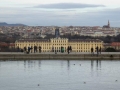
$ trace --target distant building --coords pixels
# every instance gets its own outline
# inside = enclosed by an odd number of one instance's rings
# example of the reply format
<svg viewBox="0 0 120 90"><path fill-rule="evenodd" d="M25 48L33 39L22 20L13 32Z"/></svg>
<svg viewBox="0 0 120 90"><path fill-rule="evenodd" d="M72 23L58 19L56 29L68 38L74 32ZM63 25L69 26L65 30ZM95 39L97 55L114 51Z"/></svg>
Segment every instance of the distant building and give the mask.
<svg viewBox="0 0 120 90"><path fill-rule="evenodd" d="M15 43L10 43L9 46L9 48L15 48Z"/></svg>
<svg viewBox="0 0 120 90"><path fill-rule="evenodd" d="M113 48L117 50L118 51L120 51L120 42L114 42L110 43L104 43L103 47L104 45L104 49L111 48Z"/></svg>
<svg viewBox="0 0 120 90"><path fill-rule="evenodd" d="M111 47L115 48L116 50L120 51L120 42L112 42L111 45Z"/></svg>
<svg viewBox="0 0 120 90"><path fill-rule="evenodd" d="M103 28L110 28L110 23L108 19L108 25L104 25Z"/></svg>
<svg viewBox="0 0 120 90"><path fill-rule="evenodd" d="M61 37L60 36L59 28L56 28L55 31L55 37L57 38Z"/></svg>

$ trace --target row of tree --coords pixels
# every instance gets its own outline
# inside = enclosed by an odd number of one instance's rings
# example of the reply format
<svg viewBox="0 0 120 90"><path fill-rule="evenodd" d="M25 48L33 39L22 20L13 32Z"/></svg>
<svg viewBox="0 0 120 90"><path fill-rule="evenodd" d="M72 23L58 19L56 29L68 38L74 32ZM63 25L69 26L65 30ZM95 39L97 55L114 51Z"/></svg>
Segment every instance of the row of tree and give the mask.
<svg viewBox="0 0 120 90"><path fill-rule="evenodd" d="M63 35L59 36L62 38L75 39L99 39L103 41L105 43L118 42L120 42L120 34L116 36L109 36L109 35L105 37L101 36L102 37L97 37L87 36L83 36L77 35L65 34L67 35ZM48 34L50 35L46 35L45 39L55 38L54 37L56 36L54 35ZM40 37L39 39L41 39Z"/></svg>
<svg viewBox="0 0 120 90"><path fill-rule="evenodd" d="M99 39L103 41L104 41L104 43L118 42L120 42L120 34L116 36L112 36L100 37L96 37L86 36L74 35L69 34L60 36L62 38L75 39ZM6 35L0 34L0 42L13 43L18 39L20 39L20 35L13 34L11 37ZM46 35L45 39L48 39L53 38L56 36L54 35L48 34L50 35ZM43 39L41 38L36 38L39 39Z"/></svg>
<svg viewBox="0 0 120 90"><path fill-rule="evenodd" d="M17 39L20 39L20 35L16 34L10 35L0 34L0 42L10 43L14 43Z"/></svg>

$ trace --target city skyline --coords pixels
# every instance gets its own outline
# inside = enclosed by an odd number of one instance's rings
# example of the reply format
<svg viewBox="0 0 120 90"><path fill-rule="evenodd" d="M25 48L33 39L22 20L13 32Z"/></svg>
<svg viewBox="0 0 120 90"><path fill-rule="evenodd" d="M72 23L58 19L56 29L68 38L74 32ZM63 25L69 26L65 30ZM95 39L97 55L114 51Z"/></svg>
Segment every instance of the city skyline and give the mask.
<svg viewBox="0 0 120 90"><path fill-rule="evenodd" d="M89 0L84 0L80 1L76 0L64 0L66 1L60 0L62 1L54 0L43 0L45 1L39 0L35 0L37 1L31 0L32 1L24 0L19 1L13 0L1 0L0 6L1 10L0 15L0 22L15 23L20 23L31 26L70 26L70 25L77 26L102 26L106 24L107 24L108 19L110 21L111 27L120 27L120 18L119 20L120 9L119 4L120 6L120 2L117 2L117 0L111 0L109 3L109 0L95 0L97 1Z"/></svg>

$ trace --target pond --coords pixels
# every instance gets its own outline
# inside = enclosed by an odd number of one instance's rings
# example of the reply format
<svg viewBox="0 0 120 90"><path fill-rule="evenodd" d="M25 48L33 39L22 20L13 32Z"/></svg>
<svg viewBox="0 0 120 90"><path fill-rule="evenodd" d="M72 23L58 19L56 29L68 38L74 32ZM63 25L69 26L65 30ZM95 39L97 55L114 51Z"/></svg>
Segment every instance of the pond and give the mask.
<svg viewBox="0 0 120 90"><path fill-rule="evenodd" d="M20 60L18 61L0 61L0 90L118 90L120 87L120 61L118 60L112 60L114 61L108 60L28 60L22 61L24 60Z"/></svg>

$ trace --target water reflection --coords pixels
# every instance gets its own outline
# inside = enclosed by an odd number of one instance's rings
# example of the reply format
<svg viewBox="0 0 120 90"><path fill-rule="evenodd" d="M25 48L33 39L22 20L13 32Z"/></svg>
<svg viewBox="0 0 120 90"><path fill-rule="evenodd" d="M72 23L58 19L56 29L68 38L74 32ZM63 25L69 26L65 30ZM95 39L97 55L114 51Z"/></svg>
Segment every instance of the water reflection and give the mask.
<svg viewBox="0 0 120 90"><path fill-rule="evenodd" d="M101 70L101 60L95 60L96 64L96 70ZM93 72L94 64L94 60L91 60L91 69Z"/></svg>
<svg viewBox="0 0 120 90"><path fill-rule="evenodd" d="M98 76L101 69L101 60L91 60L91 75L93 76L95 71L96 71L97 75ZM95 65L94 66L94 64L95 64ZM96 70L94 70L94 69L95 69Z"/></svg>
<svg viewBox="0 0 120 90"><path fill-rule="evenodd" d="M39 67L39 70L41 68L42 60L35 61L35 60L24 60L24 68L28 67L28 68L33 68L34 67L35 68L35 67ZM96 70L101 70L101 60L91 60L91 70L93 72L95 67L96 68ZM72 60L67 60L65 61L65 60L62 60L60 62L61 65L60 66L61 66L61 68L63 68L66 67L66 65L67 65L67 68L69 70L71 66L70 66L70 61L72 61ZM78 63L74 64L72 66L74 65L75 66ZM17 63L19 67L19 62ZM96 61L96 66L93 65L95 64ZM78 65L81 66L81 63ZM81 62L84 62L84 61L81 61ZM1 66L1 63L0 63L0 66ZM84 66L84 63L83 63ZM43 61L44 62L44 61ZM57 61L56 62L57 62ZM67 64L66 63L67 63ZM37 66L38 65L38 66Z"/></svg>
<svg viewBox="0 0 120 90"><path fill-rule="evenodd" d="M91 69L93 72L94 61L95 60L91 60Z"/></svg>
<svg viewBox="0 0 120 90"><path fill-rule="evenodd" d="M97 68L96 69L98 70L98 60L96 60L96 66Z"/></svg>
<svg viewBox="0 0 120 90"><path fill-rule="evenodd" d="M26 68L26 60L24 60L24 68Z"/></svg>
<svg viewBox="0 0 120 90"><path fill-rule="evenodd" d="M64 63L62 59L61 61L61 68L63 68L63 63Z"/></svg>
<svg viewBox="0 0 120 90"><path fill-rule="evenodd" d="M24 60L24 62L23 60L24 66L25 70L27 68L33 68L38 67L40 70L41 66L41 60L36 60L38 61L34 60Z"/></svg>
<svg viewBox="0 0 120 90"><path fill-rule="evenodd" d="M41 60L39 60L38 62L39 70L41 66Z"/></svg>
<svg viewBox="0 0 120 90"><path fill-rule="evenodd" d="M101 60L99 60L99 65L101 71Z"/></svg>
<svg viewBox="0 0 120 90"><path fill-rule="evenodd" d="M96 67L97 70L101 70L101 60L96 60L96 66L97 68Z"/></svg>
<svg viewBox="0 0 120 90"><path fill-rule="evenodd" d="M70 65L70 60L67 60L67 65L69 71Z"/></svg>

